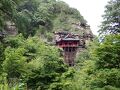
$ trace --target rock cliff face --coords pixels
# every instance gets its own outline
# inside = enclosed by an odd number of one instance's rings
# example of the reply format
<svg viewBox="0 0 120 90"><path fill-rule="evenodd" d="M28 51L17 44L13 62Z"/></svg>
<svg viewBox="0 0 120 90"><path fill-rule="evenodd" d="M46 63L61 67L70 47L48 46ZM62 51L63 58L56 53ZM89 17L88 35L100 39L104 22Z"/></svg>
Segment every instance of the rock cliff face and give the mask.
<svg viewBox="0 0 120 90"><path fill-rule="evenodd" d="M83 36L87 35L89 36L90 34L92 38L93 35L89 25L87 25L87 22L77 9L69 7L67 4L63 3L60 2L60 5L61 3L63 7L59 8L61 9L61 13L60 11L59 14L57 14L53 21L53 31L57 32L60 31L58 32L64 31L69 32ZM65 7L67 8L64 8ZM87 40L87 37L86 38Z"/></svg>
<svg viewBox="0 0 120 90"><path fill-rule="evenodd" d="M83 23L78 19L75 17L71 17L71 15L68 16L62 15L59 17L59 16L54 20L53 27L54 25L53 30L54 31L66 31L76 33L80 35L83 35L83 33L86 34L91 34L92 36L92 33L90 27L90 26L85 23ZM61 20L64 16L65 19L61 21Z"/></svg>
<svg viewBox="0 0 120 90"><path fill-rule="evenodd" d="M17 33L17 27L16 29L15 23L14 23L10 21L6 21L5 29L5 33L8 35L12 35L13 36L17 35L18 31Z"/></svg>
<svg viewBox="0 0 120 90"><path fill-rule="evenodd" d="M54 24L53 31L56 32L66 32L79 35L81 39L82 42L82 40L86 42L84 43L89 43L87 42L92 41L94 35L93 34L91 30L90 26L85 23L83 23L79 20L74 17L70 17L69 15L69 17L65 19L65 21L60 22L62 21L60 21L62 17L66 17L64 16L60 17L57 17L55 20L53 26Z"/></svg>

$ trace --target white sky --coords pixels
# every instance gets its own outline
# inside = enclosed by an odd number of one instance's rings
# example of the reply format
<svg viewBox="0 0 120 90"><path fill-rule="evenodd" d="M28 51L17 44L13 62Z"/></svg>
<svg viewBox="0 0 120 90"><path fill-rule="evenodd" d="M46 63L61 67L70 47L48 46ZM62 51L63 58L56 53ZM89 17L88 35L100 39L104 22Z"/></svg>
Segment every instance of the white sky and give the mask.
<svg viewBox="0 0 120 90"><path fill-rule="evenodd" d="M108 1L111 1L109 0L61 0L67 3L67 5L68 3L70 7L73 7L79 10L82 16L86 19L88 23L91 27L93 33L97 35L98 34L97 31L99 30L98 26L99 26L102 20L102 17L101 17L104 13L105 8L104 8Z"/></svg>

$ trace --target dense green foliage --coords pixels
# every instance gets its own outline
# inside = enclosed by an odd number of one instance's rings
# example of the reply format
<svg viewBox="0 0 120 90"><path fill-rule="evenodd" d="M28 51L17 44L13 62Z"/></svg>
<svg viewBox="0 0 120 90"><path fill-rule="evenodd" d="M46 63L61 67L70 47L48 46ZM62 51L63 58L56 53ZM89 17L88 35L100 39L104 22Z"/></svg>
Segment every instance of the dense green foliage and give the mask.
<svg viewBox="0 0 120 90"><path fill-rule="evenodd" d="M77 65L76 67L78 71L77 72L75 76L76 83L74 84L80 84L78 85L77 85L75 90L119 90L120 88L120 66L119 68L120 62L120 38L119 31L120 27L119 22L120 22L119 17L119 13L120 9L119 5L120 1L118 0L111 0L106 7L103 23L102 22L101 28L99 32L100 32L100 38L99 38L101 42L96 42L96 40L91 44L87 50L82 53L79 54L82 55L79 59L78 57L78 66ZM80 71L79 72L78 67L79 65L80 67L79 66ZM101 39L102 37L102 41Z"/></svg>
<svg viewBox="0 0 120 90"><path fill-rule="evenodd" d="M76 82L79 83L80 87L76 87L78 88L76 90L94 90L107 90L105 89L112 90L119 90L120 88L120 75L119 77L120 72L119 68L120 60L120 50L119 52L120 44L120 36L118 35L110 35L105 37L105 41L101 44L96 43L96 47L97 46L95 49L94 45L89 49L87 53L86 53L81 57L83 61L78 63L78 65L81 65L80 70L81 71L76 71L79 73L77 74L76 74L75 78L81 78ZM88 57L89 55L89 58L86 58L86 56ZM94 49L92 48L94 47ZM77 67L78 69L78 66Z"/></svg>
<svg viewBox="0 0 120 90"><path fill-rule="evenodd" d="M57 48L56 48L53 46L49 46L43 43L43 41L40 41L37 37L29 38L26 40L20 35L16 36L18 37L12 38L14 37L7 39L7 44L9 44L9 48L8 46L5 50L5 60L3 63L3 68L5 72L6 74L7 72L7 78L22 78L27 84L29 88L37 88L46 89L44 88L48 89L50 84L56 82L54 81L60 82L59 79L62 74L63 73L67 71L67 67L64 65L63 60L59 58L59 54Z"/></svg>
<svg viewBox="0 0 120 90"><path fill-rule="evenodd" d="M87 23L78 11L79 10L69 7L65 2L57 0L0 0L0 58L0 90L24 90L28 89L29 90L119 90L120 88L120 37L119 33L120 29L120 22L119 18L120 10L120 0L111 0L106 7L105 14L103 17L103 21L101 25L100 34L102 38L96 37L93 41L88 43L85 49L77 54L76 63L75 67L68 67L63 61L63 57L61 56L58 48L47 42L52 42L53 36L53 31L68 31L75 32L79 34L83 33L85 29L80 29L75 25L80 23L85 24ZM15 25L15 31L18 32L17 35L11 35L7 34L4 38L1 33L2 32L7 32L6 27L6 23L9 21ZM101 42L97 41L100 40Z"/></svg>
<svg viewBox="0 0 120 90"><path fill-rule="evenodd" d="M112 0L108 2L108 5L106 5L105 15L103 15L103 19L104 19L102 23L101 28L99 31L101 34L105 34L109 33L107 34L112 33L113 34L120 33L120 0Z"/></svg>

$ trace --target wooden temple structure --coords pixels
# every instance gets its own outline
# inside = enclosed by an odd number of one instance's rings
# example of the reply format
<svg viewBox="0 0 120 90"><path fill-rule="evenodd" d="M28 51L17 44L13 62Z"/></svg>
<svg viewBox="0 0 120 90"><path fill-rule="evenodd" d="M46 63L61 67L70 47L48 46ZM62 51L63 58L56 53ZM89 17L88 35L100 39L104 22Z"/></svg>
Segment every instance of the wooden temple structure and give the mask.
<svg viewBox="0 0 120 90"><path fill-rule="evenodd" d="M91 35L87 35L79 36L79 35L66 32L57 32L53 33L55 34L55 42L57 46L63 49L64 62L70 66L74 66L75 62L74 59L75 59L78 48L85 48L85 38L89 37Z"/></svg>

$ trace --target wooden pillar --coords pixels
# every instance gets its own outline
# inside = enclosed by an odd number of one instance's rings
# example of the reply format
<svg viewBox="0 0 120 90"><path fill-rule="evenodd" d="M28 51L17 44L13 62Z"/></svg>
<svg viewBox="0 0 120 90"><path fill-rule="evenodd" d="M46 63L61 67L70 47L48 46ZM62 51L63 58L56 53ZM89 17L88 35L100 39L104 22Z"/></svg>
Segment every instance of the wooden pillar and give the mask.
<svg viewBox="0 0 120 90"><path fill-rule="evenodd" d="M66 47L62 49L64 49L64 53L63 51L64 55L64 59L65 63L69 65L70 66L74 66L75 62L74 64L74 60L76 56L77 48L75 47Z"/></svg>

